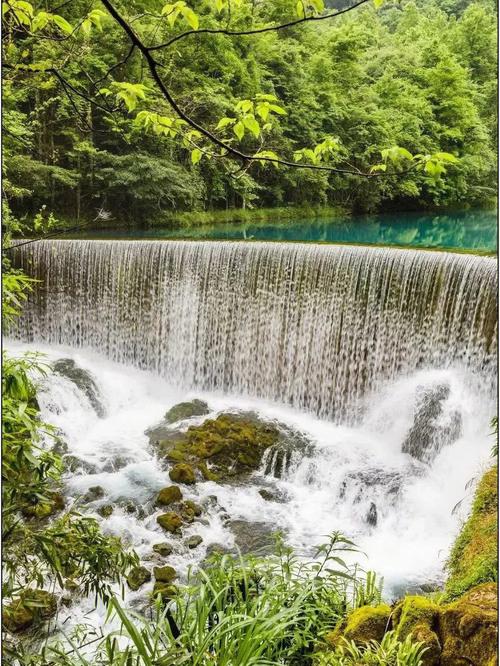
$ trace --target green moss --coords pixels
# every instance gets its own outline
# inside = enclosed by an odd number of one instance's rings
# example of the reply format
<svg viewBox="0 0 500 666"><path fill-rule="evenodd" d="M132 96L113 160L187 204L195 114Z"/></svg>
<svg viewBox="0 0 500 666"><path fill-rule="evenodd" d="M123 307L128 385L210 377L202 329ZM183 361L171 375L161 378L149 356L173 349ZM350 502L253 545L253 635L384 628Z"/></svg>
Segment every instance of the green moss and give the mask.
<svg viewBox="0 0 500 666"><path fill-rule="evenodd" d="M182 525L182 519L177 513L173 512L168 512L158 516L157 521L160 526L169 532L174 533L179 531Z"/></svg>
<svg viewBox="0 0 500 666"><path fill-rule="evenodd" d="M195 473L192 466L186 463L177 463L169 472L169 476L172 481L176 482L190 485L196 483L196 478Z"/></svg>
<svg viewBox="0 0 500 666"><path fill-rule="evenodd" d="M152 549L155 553L157 553L163 557L167 557L168 556L172 553L173 549L171 545L169 543L165 542L160 542L162 543L153 544Z"/></svg>
<svg viewBox="0 0 500 666"><path fill-rule="evenodd" d="M156 582L171 583L177 576L176 570L172 567L167 565L162 567L154 567L153 571L155 578Z"/></svg>
<svg viewBox="0 0 500 666"><path fill-rule="evenodd" d="M171 438L158 441L158 449L171 461L177 463L170 473L172 480L184 482L179 477L177 470L181 470L190 465L199 469L205 479L216 480L256 469L260 464L264 451L278 441L280 434L278 428L271 424L262 422L252 414L221 414L215 419L207 419L202 425L189 427L185 433L174 433Z"/></svg>
<svg viewBox="0 0 500 666"><path fill-rule="evenodd" d="M182 500L182 492L178 486L169 486L162 489L159 493L157 497L156 503L159 505L164 505L166 506Z"/></svg>
<svg viewBox="0 0 500 666"><path fill-rule="evenodd" d="M107 504L100 507L99 506L98 512L102 517L106 518L112 515L114 508L112 504Z"/></svg>
<svg viewBox="0 0 500 666"><path fill-rule="evenodd" d="M178 593L178 588L174 585L161 582L156 582L154 585L152 594L153 598L160 596L162 601L165 602L170 600L175 597Z"/></svg>
<svg viewBox="0 0 500 666"><path fill-rule="evenodd" d="M55 595L44 590L38 589L26 589L14 601L3 608L2 619L3 625L10 631L14 633L24 630L54 616L57 611L57 599Z"/></svg>
<svg viewBox="0 0 500 666"><path fill-rule="evenodd" d="M353 611L343 620L338 624L334 631L326 635L326 641L332 646L338 645L342 638L353 641L360 644L374 640L381 641L390 624L391 610L389 606L384 603L374 607L370 606L363 606Z"/></svg>
<svg viewBox="0 0 500 666"><path fill-rule="evenodd" d="M151 580L151 574L149 570L142 566L139 566L132 569L127 577L127 583L130 588L134 591L138 590L142 585Z"/></svg>
<svg viewBox="0 0 500 666"><path fill-rule="evenodd" d="M397 628L398 634L401 640L404 640L414 629L418 625L424 625L430 627L434 626L439 610L437 604L425 597L419 596L407 596L394 608L392 616L393 625Z"/></svg>
<svg viewBox="0 0 500 666"><path fill-rule="evenodd" d="M60 493L52 492L45 501L37 501L34 503L23 506L22 513L26 518L32 518L43 519L52 516L65 508L65 501L63 496Z"/></svg>
<svg viewBox="0 0 500 666"><path fill-rule="evenodd" d="M484 474L477 488L471 513L454 544L447 565L449 576L445 587L446 600L452 600L458 598L465 592L478 584L497 580L498 566L498 519L497 515L498 503L498 469L496 465Z"/></svg>

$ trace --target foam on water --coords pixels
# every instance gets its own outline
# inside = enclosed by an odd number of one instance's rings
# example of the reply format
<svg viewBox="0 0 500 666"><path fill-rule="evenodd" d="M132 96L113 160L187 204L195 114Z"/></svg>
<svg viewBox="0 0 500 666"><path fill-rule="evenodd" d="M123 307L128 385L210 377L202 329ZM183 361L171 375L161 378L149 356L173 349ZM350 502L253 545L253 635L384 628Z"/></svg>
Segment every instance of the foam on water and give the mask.
<svg viewBox="0 0 500 666"><path fill-rule="evenodd" d="M303 451L295 451L281 479L265 473L266 462L248 483L221 485L214 482L201 482L183 491L186 498L201 502L213 494L231 519L265 524L284 531L287 541L303 554L309 556L331 531L339 530L354 540L367 556L356 556L364 568L374 569L386 578L386 594L424 583L437 584L443 579L443 565L453 538L468 507L469 495L465 484L487 464L491 445L488 422L494 409L494 401L478 395L466 370L454 369L419 371L404 379L389 383L376 395L371 396L365 417L356 426L340 426L279 404L212 393L184 393L153 374L110 362L92 352L41 346L49 359L70 358L93 376L105 407L105 416L100 418L80 390L64 377L53 373L46 378L40 400L43 417L59 428L70 453L92 466L92 470L65 474L66 494L75 499L97 484L106 489L106 502L122 503L130 499L146 506L146 519L117 507L109 518L101 520L104 531L119 535L146 560L151 556L151 544L165 540L165 534L157 524L153 502L158 490L170 483L167 472L150 448L145 430L159 421L168 408L180 400L200 396L208 402L212 416L224 410L255 410L263 419L272 419L300 431L312 445ZM427 465L402 452L403 439L413 424L415 395L421 387L444 384L451 388L441 416L458 409L463 424L459 439L443 447ZM183 574L203 558L210 543L234 547L234 535L219 509L211 508L204 516L206 523L198 521L184 529L184 537L199 533L204 544L190 552L179 541L168 561ZM257 491L267 487L287 498L285 502L266 501ZM377 524L372 526L365 519L372 503L376 506ZM12 342L6 348L16 352L35 347ZM454 506L465 497L460 513L452 514ZM184 427L204 419L188 419ZM143 592L128 595L133 601Z"/></svg>

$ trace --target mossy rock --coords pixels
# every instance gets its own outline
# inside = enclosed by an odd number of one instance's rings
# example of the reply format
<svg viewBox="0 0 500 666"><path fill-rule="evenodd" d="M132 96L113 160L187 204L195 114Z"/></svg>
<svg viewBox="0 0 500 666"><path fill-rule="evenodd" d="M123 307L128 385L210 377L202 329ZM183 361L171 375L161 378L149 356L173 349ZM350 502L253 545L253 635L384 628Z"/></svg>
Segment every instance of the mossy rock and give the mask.
<svg viewBox="0 0 500 666"><path fill-rule="evenodd" d="M392 613L392 623L401 641L411 634L415 641L422 642L426 649L422 659L422 666L438 666L441 652L441 644L436 631L440 609L437 604L425 597L419 596L408 596L395 606Z"/></svg>
<svg viewBox="0 0 500 666"><path fill-rule="evenodd" d="M157 497L156 504L166 506L181 501L183 496L181 490L178 486L173 486L164 487L159 493Z"/></svg>
<svg viewBox="0 0 500 666"><path fill-rule="evenodd" d="M165 542L160 542L162 543L153 544L152 549L154 552L162 556L163 557L167 557L173 552L173 548L172 547L169 543Z"/></svg>
<svg viewBox="0 0 500 666"><path fill-rule="evenodd" d="M170 424L196 416L202 416L209 413L209 409L207 403L197 399L186 402L182 402L175 405L166 413L164 418L166 422Z"/></svg>
<svg viewBox="0 0 500 666"><path fill-rule="evenodd" d="M92 502L101 499L105 496L105 491L101 486L97 485L98 486L93 486L88 489L87 493L83 496L82 501L86 502Z"/></svg>
<svg viewBox="0 0 500 666"><path fill-rule="evenodd" d="M103 518L107 518L111 516L113 512L114 508L112 504L105 504L98 508L97 513L103 517Z"/></svg>
<svg viewBox="0 0 500 666"><path fill-rule="evenodd" d="M172 599L178 595L178 589L175 585L162 582L156 582L154 585L152 594L155 599L159 594L162 601L166 602Z"/></svg>
<svg viewBox="0 0 500 666"><path fill-rule="evenodd" d="M2 620L3 624L8 631L15 633L22 631L53 617L57 611L57 597L53 594L44 590L38 589L26 589L12 603L5 605L3 609Z"/></svg>
<svg viewBox="0 0 500 666"><path fill-rule="evenodd" d="M155 580L158 582L166 583L170 583L177 578L176 570L172 567L167 565L162 567L154 567L153 572L154 572Z"/></svg>
<svg viewBox="0 0 500 666"><path fill-rule="evenodd" d="M193 468L190 464L184 463L177 463L169 472L169 476L171 480L177 483L181 483L191 485L196 482L196 476Z"/></svg>
<svg viewBox="0 0 500 666"><path fill-rule="evenodd" d="M191 465L199 469L204 477L214 480L224 477L251 471L259 467L265 450L279 441L281 433L276 425L260 421L254 414L232 414L221 414L215 419L207 419L202 425L189 427L185 433L173 433L166 439L157 442L159 452L173 462ZM171 478L175 480L171 473Z"/></svg>
<svg viewBox="0 0 500 666"><path fill-rule="evenodd" d="M182 519L177 513L173 512L168 512L157 517L157 523L163 528L169 532L174 533L179 531L183 523Z"/></svg>
<svg viewBox="0 0 500 666"><path fill-rule="evenodd" d="M497 657L498 635L497 625L498 621L498 600L496 583L487 583L478 586L471 590L457 601L442 607L439 617L439 633L442 644L441 666L458 666L463 663L471 663L477 666L487 666Z"/></svg>
<svg viewBox="0 0 500 666"><path fill-rule="evenodd" d="M375 641L380 642L388 629L390 629L391 619L391 608L384 603L374 607L370 606L363 606L354 610L343 620L339 623L333 632L327 634L326 641L333 647L337 646L341 641L342 638L353 641L357 644L362 644L371 641Z"/></svg>
<svg viewBox="0 0 500 666"><path fill-rule="evenodd" d="M186 500L183 504L182 509L184 510L188 510L192 512L194 516L198 517L202 515L203 511L202 507L198 504L191 500Z"/></svg>
<svg viewBox="0 0 500 666"><path fill-rule="evenodd" d="M42 519L47 518L61 511L65 508L65 501L63 495L56 492L51 492L45 501L37 501L34 503L23 506L22 513L26 518L33 518Z"/></svg>
<svg viewBox="0 0 500 666"><path fill-rule="evenodd" d="M142 566L138 566L133 568L130 572L127 577L127 584L131 590L136 591L144 584L151 580L151 575L150 571L146 568Z"/></svg>
<svg viewBox="0 0 500 666"><path fill-rule="evenodd" d="M186 540L186 544L189 549L193 549L197 548L203 541L203 538L199 535L193 535Z"/></svg>

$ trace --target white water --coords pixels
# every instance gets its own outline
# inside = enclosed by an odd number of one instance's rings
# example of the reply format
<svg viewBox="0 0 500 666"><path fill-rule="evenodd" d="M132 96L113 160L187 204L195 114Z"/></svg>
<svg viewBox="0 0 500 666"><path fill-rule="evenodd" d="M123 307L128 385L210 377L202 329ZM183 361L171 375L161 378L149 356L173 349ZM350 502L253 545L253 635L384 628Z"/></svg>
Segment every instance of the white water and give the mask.
<svg viewBox="0 0 500 666"><path fill-rule="evenodd" d="M100 419L86 397L72 382L56 374L48 375L40 399L43 418L60 428L69 453L95 466L91 473L66 474L65 480L67 497L75 499L97 484L106 490L105 502L136 500L148 508L159 490L170 483L167 470L161 467L143 431L160 421L167 409L180 400L197 396L206 400L213 413L228 410L254 410L265 419L275 419L301 431L315 446L311 456L296 454L283 480L257 472L248 485L232 486L203 481L183 491L186 498L200 502L214 494L232 519L269 523L285 532L287 541L306 555L330 533L338 529L354 540L367 555L356 557L365 569L372 569L384 576L387 596L423 583L437 584L443 579L443 566L451 543L468 508L467 482L487 465L491 446L488 424L494 409L494 402L479 394L467 375L456 369L421 371L386 386L369 400L370 405L361 423L354 427L340 426L284 406L262 401L197 392L185 394L151 373L110 362L92 352L14 343L6 345L9 352L37 349L48 354L48 359L71 358L94 377L107 415ZM203 536L203 545L189 552L178 538L169 539L155 521L159 512L152 508L144 520L117 507L111 517L101 520L104 531L120 536L152 567L151 544L171 540L176 550L167 560L183 575L189 565L199 563L211 543L234 547L234 536L214 507L203 515L209 524L196 522L184 529L183 538L195 533ZM462 418L462 435L452 444L443 448L430 465L420 463L401 451L402 443L414 419L415 395L419 387L439 384L451 386L441 419L458 410ZM365 472L372 481L378 474L373 470L383 470L386 475L401 474L401 491L391 500L389 476L378 485L367 485L350 476ZM278 489L289 497L287 503L267 502L257 492L261 487ZM378 524L372 528L365 520L371 501L377 505ZM120 470L106 471L117 455L124 459ZM87 603L71 611L72 620L90 609ZM128 595L131 603L150 589L151 585ZM453 506L465 497L460 513L452 514ZM186 421L185 426L205 418Z"/></svg>

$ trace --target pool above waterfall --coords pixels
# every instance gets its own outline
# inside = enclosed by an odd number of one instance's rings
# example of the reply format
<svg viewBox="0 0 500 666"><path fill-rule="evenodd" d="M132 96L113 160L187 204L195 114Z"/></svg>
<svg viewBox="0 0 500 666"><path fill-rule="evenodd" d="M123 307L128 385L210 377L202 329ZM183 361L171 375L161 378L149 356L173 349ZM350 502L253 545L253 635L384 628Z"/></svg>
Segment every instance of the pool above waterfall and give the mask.
<svg viewBox="0 0 500 666"><path fill-rule="evenodd" d="M375 245L494 253L497 249L497 219L495 210L473 210L431 214L408 212L375 215L335 217L298 218L286 221L273 219L271 212L269 219L255 222L222 223L190 227L175 228L155 227L147 229L122 228L86 231L79 234L68 234L67 238L107 238L227 240L246 240L308 242Z"/></svg>

